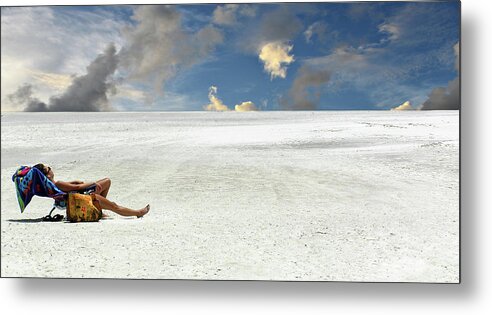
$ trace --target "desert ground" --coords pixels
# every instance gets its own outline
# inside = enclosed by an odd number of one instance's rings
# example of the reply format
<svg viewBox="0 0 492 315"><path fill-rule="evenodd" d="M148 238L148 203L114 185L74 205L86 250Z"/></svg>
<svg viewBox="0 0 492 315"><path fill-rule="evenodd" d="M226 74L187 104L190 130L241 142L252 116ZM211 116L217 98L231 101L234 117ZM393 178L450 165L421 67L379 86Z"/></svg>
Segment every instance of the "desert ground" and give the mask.
<svg viewBox="0 0 492 315"><path fill-rule="evenodd" d="M1 113L1 277L192 279L329 281L437 282L459 282L459 111L324 111L320 112L269 112L59 113ZM53 200L35 196L24 212L20 213L11 176L20 165L33 165L40 162L52 167L56 179L93 181L107 176L113 181L108 198L124 206L140 208L150 202L151 212L143 218L126 218L107 211L109 217L96 223L42 222L38 220L50 211Z"/></svg>

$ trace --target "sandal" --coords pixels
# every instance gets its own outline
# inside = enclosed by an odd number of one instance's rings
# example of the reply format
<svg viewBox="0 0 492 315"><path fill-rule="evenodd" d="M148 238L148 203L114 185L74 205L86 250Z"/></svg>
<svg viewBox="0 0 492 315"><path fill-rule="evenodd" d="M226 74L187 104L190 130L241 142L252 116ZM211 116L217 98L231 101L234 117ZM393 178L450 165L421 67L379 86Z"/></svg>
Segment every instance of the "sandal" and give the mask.
<svg viewBox="0 0 492 315"><path fill-rule="evenodd" d="M55 222L62 221L64 217L63 215L57 214L53 216L49 215L47 215L41 219L43 220L41 221L50 222Z"/></svg>
<svg viewBox="0 0 492 315"><path fill-rule="evenodd" d="M60 214L56 214L56 215L52 217L52 220L55 222L62 221L64 218L64 216Z"/></svg>

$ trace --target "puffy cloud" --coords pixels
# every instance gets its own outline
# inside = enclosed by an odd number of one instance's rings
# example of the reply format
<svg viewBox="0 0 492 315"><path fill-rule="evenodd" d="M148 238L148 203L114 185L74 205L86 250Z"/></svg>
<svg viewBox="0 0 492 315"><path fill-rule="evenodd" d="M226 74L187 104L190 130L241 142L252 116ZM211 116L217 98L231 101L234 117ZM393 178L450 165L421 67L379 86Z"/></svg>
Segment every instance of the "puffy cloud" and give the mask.
<svg viewBox="0 0 492 315"><path fill-rule="evenodd" d="M241 112L250 111L257 111L258 109L253 102L249 101L245 101L247 102L242 102L241 104L235 105L235 111Z"/></svg>
<svg viewBox="0 0 492 315"><path fill-rule="evenodd" d="M217 87L212 85L209 89L209 93L208 95L210 103L210 104L204 106L203 108L208 111L229 111L229 108L216 96L217 92Z"/></svg>
<svg viewBox="0 0 492 315"><path fill-rule="evenodd" d="M397 111L414 110L414 109L411 104L410 101L407 101L402 104L398 106L391 109L392 110Z"/></svg>
<svg viewBox="0 0 492 315"><path fill-rule="evenodd" d="M316 109L320 94L319 88L330 80L330 72L326 70L313 69L304 65L298 72L292 86L287 95L284 95L280 100L280 104L284 109L301 110L312 110Z"/></svg>
<svg viewBox="0 0 492 315"><path fill-rule="evenodd" d="M218 44L222 43L223 37L222 32L209 24L196 32L186 31L182 26L181 16L174 6L158 5L146 5L137 7L132 17L138 24L134 27L125 29L124 33L127 43L120 52L122 65L128 70L131 78L141 80L150 80L154 82L156 90L160 90L163 83L175 75L178 70L203 62Z"/></svg>
<svg viewBox="0 0 492 315"><path fill-rule="evenodd" d="M258 27L255 26L251 32L249 27L243 36L239 36L240 40L238 44L241 50L247 53L257 54L264 65L265 71L270 74L271 78L278 77L286 78L286 66L294 61L294 57L288 54L294 46L288 45L301 31L303 27L301 20L291 11L289 5L281 5L275 10L266 12L261 18Z"/></svg>
<svg viewBox="0 0 492 315"><path fill-rule="evenodd" d="M276 10L263 15L258 31L252 34L249 41L253 43L248 44L253 47L259 55L259 59L263 62L265 72L269 73L271 79L276 77L285 78L287 73L287 66L294 61L294 56L289 54L294 45L287 45L301 30L303 26L300 20L290 11L289 6L285 5Z"/></svg>
<svg viewBox="0 0 492 315"><path fill-rule="evenodd" d="M289 54L293 47L281 42L273 42L267 44L262 47L259 55L259 59L264 63L264 70L270 74L271 79L278 77L285 78L287 73L287 66L294 61L294 56Z"/></svg>
<svg viewBox="0 0 492 315"><path fill-rule="evenodd" d="M203 106L203 109L210 111L229 111L230 109L224 104L222 100L217 97L217 92L218 88L215 86L211 86L209 89L208 99L209 97L210 104ZM252 111L256 111L258 110L254 103L250 101L246 101L236 105L235 106L234 110L239 112Z"/></svg>

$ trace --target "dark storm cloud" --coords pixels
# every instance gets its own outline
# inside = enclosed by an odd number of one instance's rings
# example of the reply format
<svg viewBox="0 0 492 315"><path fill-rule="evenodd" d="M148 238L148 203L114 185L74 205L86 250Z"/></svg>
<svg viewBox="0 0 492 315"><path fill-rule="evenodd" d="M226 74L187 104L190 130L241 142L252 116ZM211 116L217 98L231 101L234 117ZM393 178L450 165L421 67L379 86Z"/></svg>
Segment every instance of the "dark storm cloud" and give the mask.
<svg viewBox="0 0 492 315"><path fill-rule="evenodd" d="M25 105L24 111L101 111L110 110L107 97L107 93L114 86L108 82L108 78L116 71L118 60L115 47L111 44L106 49L104 53L99 55L87 68L87 74L75 78L72 83L62 95L56 96L50 98L49 104L45 104L32 96L32 85L23 85L15 92L6 98L12 103Z"/></svg>
<svg viewBox="0 0 492 315"><path fill-rule="evenodd" d="M263 14L260 20L259 25L255 24L250 27L245 28L243 35L239 37L237 44L240 50L250 53L258 53L266 44L274 42L286 43L291 41L302 31L303 25L300 19L293 13L288 5L280 6L276 9Z"/></svg>
<svg viewBox="0 0 492 315"><path fill-rule="evenodd" d="M433 89L428 98L420 107L421 110L456 110L460 109L460 80L459 75L456 78L450 82L447 87L440 87ZM459 74L460 47L458 43L453 46L455 57L455 69Z"/></svg>
<svg viewBox="0 0 492 315"><path fill-rule="evenodd" d="M301 22L288 8L289 7L284 6L279 9L268 14L263 17L260 30L262 39L267 42L278 41L289 41L296 35L300 32L303 26Z"/></svg>
<svg viewBox="0 0 492 315"><path fill-rule="evenodd" d="M118 67L124 77L122 80L135 79L144 82L153 82L157 91L161 91L163 83L174 76L179 70L204 61L223 40L223 33L211 24L194 31L185 30L182 25L181 15L174 6L156 5L137 6L132 17L137 23L123 30L127 42L117 54L113 43L87 67L87 74L75 78L72 83L62 95L51 97L47 105L32 97L32 88L21 87L17 92L17 104L25 104L25 111L106 111L111 109L108 99L108 93L115 90L114 84L109 80ZM22 95L30 95L22 97L18 98Z"/></svg>
<svg viewBox="0 0 492 315"><path fill-rule="evenodd" d="M182 26L182 18L175 6L155 5L146 5L137 7L132 18L138 23L134 26L123 31L128 44L122 48L120 55L122 66L128 71L130 79L135 79L154 82L155 90L161 90L163 83L174 76L179 69L188 67L204 61L209 54L214 51L215 47L223 41L223 35L221 31L212 25L207 25L200 29L193 32L185 30Z"/></svg>
<svg viewBox="0 0 492 315"><path fill-rule="evenodd" d="M47 105L36 98L32 97L32 85L26 84L17 89L15 92L7 96L7 100L11 103L15 105L19 104L21 105L25 105L25 111L48 111Z"/></svg>
<svg viewBox="0 0 492 315"><path fill-rule="evenodd" d="M107 92L114 86L107 82L109 77L115 72L118 64L118 60L115 47L111 44L106 48L105 52L97 57L87 68L87 75L76 77L65 93L58 97L54 97L50 98L49 111L105 111L110 109L107 97Z"/></svg>
<svg viewBox="0 0 492 315"><path fill-rule="evenodd" d="M452 81L448 84L447 88L440 87L433 89L428 98L422 105L421 110L456 110L460 109L460 97L459 78L457 77Z"/></svg>
<svg viewBox="0 0 492 315"><path fill-rule="evenodd" d="M319 88L330 80L330 72L326 70L313 69L304 65L298 72L292 86L286 95L281 98L280 103L283 109L300 110L315 110L319 101L320 94Z"/></svg>

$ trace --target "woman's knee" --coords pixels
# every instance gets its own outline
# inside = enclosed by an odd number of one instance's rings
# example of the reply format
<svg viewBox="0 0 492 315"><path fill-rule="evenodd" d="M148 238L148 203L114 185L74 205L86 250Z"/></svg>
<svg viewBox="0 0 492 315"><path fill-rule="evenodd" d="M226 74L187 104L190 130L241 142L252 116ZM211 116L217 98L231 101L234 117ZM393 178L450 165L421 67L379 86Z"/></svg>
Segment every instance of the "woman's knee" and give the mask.
<svg viewBox="0 0 492 315"><path fill-rule="evenodd" d="M108 188L111 184L111 182L110 178L104 178L100 180L97 182L101 185L108 186Z"/></svg>

